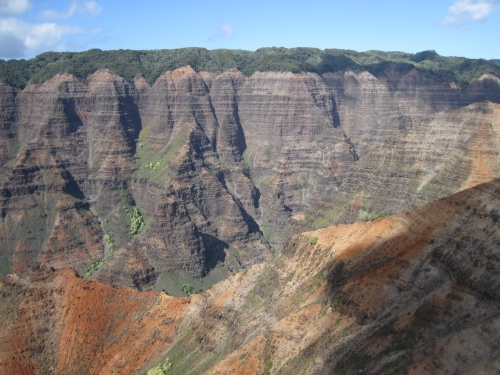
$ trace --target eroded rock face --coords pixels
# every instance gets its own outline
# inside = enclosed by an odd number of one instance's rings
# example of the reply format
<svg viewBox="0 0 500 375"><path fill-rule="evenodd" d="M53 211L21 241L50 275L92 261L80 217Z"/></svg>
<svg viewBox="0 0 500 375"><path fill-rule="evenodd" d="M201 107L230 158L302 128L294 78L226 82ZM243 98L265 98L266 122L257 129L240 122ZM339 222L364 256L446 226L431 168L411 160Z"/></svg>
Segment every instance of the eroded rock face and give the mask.
<svg viewBox="0 0 500 375"><path fill-rule="evenodd" d="M491 101L495 103L500 103L500 90L499 88L500 82L499 78L490 74L484 74L479 80L472 83L466 90L466 95L469 102L472 103L487 100Z"/></svg>
<svg viewBox="0 0 500 375"><path fill-rule="evenodd" d="M196 306L185 319L193 322L189 329L179 331L177 341L166 353L171 358L181 358L172 367L173 372L188 368L193 373L215 374L286 373L320 374L360 372L370 374L408 373L413 374L494 372L498 369L499 295L498 257L500 184L495 180L405 213L377 220L321 229L290 238L283 256L269 263L257 265L218 284L195 300ZM207 357L212 365L205 367Z"/></svg>
<svg viewBox="0 0 500 375"><path fill-rule="evenodd" d="M13 275L1 277L1 295L0 319L3 327L0 333L0 372L6 374L62 374L82 372L88 374L111 374L136 373L143 367L149 368L174 338L178 327L187 312L189 299L169 297L163 293L138 293L129 289L113 287L78 278L72 270L56 270L38 269L26 275L27 279L23 280Z"/></svg>
<svg viewBox="0 0 500 375"><path fill-rule="evenodd" d="M332 192L341 175L357 160L356 152L340 127L334 99L322 79L315 74L271 73L256 73L246 81L239 92L238 111L247 147L244 155L251 172L251 176L260 192L261 226L270 240L278 243L283 240L283 230L288 219L294 212L301 212L312 199Z"/></svg>
<svg viewBox="0 0 500 375"><path fill-rule="evenodd" d="M357 75L351 71L344 73L327 73L323 75L325 81L333 92L338 107L340 120L342 127L354 145L359 156L363 156L372 148L379 146L387 136L406 131L412 127L411 116L404 116L394 96L393 89L385 82L367 72Z"/></svg>
<svg viewBox="0 0 500 375"><path fill-rule="evenodd" d="M214 374L296 373L319 374L360 372L370 374L496 373L499 367L500 297L500 261L498 254L500 207L500 180L494 180L407 212L373 221L325 228L291 237L282 255L267 262L255 265L222 281L203 293L176 299L162 293L138 292L79 278L70 270L33 269L22 276L9 275L0 278L0 372L21 374L84 372L88 374L140 373L168 357L172 373Z"/></svg>
<svg viewBox="0 0 500 375"><path fill-rule="evenodd" d="M499 86L494 82L491 89L486 81L475 86L480 94L471 94L476 90L472 88L464 94L455 82L438 82L428 77L423 73L416 70L402 71L395 64L385 69L377 78L367 72L359 74L349 71L343 74L339 73L327 73L322 76L332 90L338 104L340 120L343 128L354 144L360 156L366 155L369 151L382 145L387 137L407 131L420 122L422 118L428 115L452 108L457 108L473 102L487 99L499 102L493 88ZM481 95L483 99L476 101Z"/></svg>
<svg viewBox="0 0 500 375"><path fill-rule="evenodd" d="M410 131L387 139L382 147L374 150L352 167L346 175L337 195L332 197L329 204L344 207L336 211L335 220L349 222L361 219L360 210L370 212L374 218L381 212L390 213L399 212L419 206L433 200L493 179L500 177L499 151L500 131L500 105L489 102L484 102L457 109L441 112L425 119ZM329 215L327 208L323 214L325 218Z"/></svg>
<svg viewBox="0 0 500 375"><path fill-rule="evenodd" d="M152 289L158 275L180 269L196 277L204 276L217 265L231 273L270 258L270 247L280 247L286 240L293 222L300 220L318 202L335 199L341 193L355 194L349 186L360 176L374 173L378 179L373 188L385 184L382 173L356 167L372 152L378 152L388 137L399 134L402 143L385 143L386 155L402 154L400 163L407 164L420 156L402 152L405 136L427 123L435 137L452 133L453 124L462 114L446 119L447 114L432 115L447 108L456 108L478 99L498 100L499 80L487 74L463 92L452 82L437 82L415 70L398 70L397 66L389 67L376 77L366 72L357 74L351 72L330 74L259 72L247 78L234 68L218 76L205 72L196 72L189 66L162 74L152 87L138 77L133 85L106 69L92 74L85 85L70 75L58 75L39 86L32 85L21 91L0 84L1 184L0 266L3 272L20 271L36 260L53 267L73 267L102 281L144 289ZM437 195L423 194L434 186L446 194L496 176L496 169L490 156L484 156L491 173L483 171L482 165L466 167L479 171L459 187L449 175L421 187L422 199L411 200L409 189L394 193L394 204L403 207L416 203L424 203ZM467 136L486 115L477 111L466 116L471 123L457 139L455 148L466 150L468 164L473 163L470 155L480 149L496 152L496 139L487 125L481 124L482 144L476 135ZM419 181L447 159L438 153L421 170ZM135 208L145 222L137 234L131 229L133 212ZM386 165L385 156L373 157L373 163ZM89 271L89 264L101 260L98 267ZM418 142L423 133L415 133L413 142Z"/></svg>
<svg viewBox="0 0 500 375"><path fill-rule="evenodd" d="M59 227L58 233L67 239L59 244L63 248L76 250L75 257L70 259L73 255L71 251L58 260L64 265L71 265L80 268L94 257L102 255L103 246L100 242L100 236L90 213L88 205L80 203L84 196L82 189L88 173L86 150L87 146L86 133L76 107L85 94L85 87L70 75L59 75L40 86L30 86L16 95L14 116L15 120L10 127L17 152L12 153L8 161L2 165L2 224L0 229L2 256L9 258L15 272L19 272L32 261L38 259L41 249L52 246L47 244L57 216L71 208L80 211L79 215L89 217L82 222L87 227L75 228L70 220ZM89 248L81 256L76 254L88 242ZM82 233L82 236L76 235L73 231Z"/></svg>
<svg viewBox="0 0 500 375"><path fill-rule="evenodd" d="M16 132L14 127L16 112L16 106L15 102L17 94L17 91L13 88L3 83L0 83L0 163L3 165L16 150Z"/></svg>

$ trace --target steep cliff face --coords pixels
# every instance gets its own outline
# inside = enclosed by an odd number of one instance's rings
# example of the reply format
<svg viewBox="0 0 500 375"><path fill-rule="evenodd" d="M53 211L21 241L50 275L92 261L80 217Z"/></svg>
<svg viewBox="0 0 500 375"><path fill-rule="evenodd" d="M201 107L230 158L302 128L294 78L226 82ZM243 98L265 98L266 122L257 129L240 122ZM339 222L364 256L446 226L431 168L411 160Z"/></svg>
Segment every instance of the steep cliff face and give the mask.
<svg viewBox="0 0 500 375"><path fill-rule="evenodd" d="M323 80L317 74L269 73L255 73L247 80L240 90L238 104L239 115L246 142L245 159L250 169L252 178L260 192L261 226L269 239L275 243L283 242L283 230L288 218L296 211L301 212L312 199L332 192L340 177L357 158L356 152L340 127L334 99Z"/></svg>
<svg viewBox="0 0 500 375"><path fill-rule="evenodd" d="M500 105L489 102L482 102L462 108L441 112L421 121L419 125L410 131L387 139L382 147L374 150L363 158L346 174L338 193L322 206L318 202L315 218L310 214L307 219L315 226L326 225L329 221L350 222L364 218L361 209L374 218L382 212L393 213L416 207L443 196L500 177L499 151L500 131Z"/></svg>
<svg viewBox="0 0 500 375"><path fill-rule="evenodd" d="M15 102L17 94L17 90L5 84L0 83L0 138L0 163L3 165L16 150L17 143L16 140L16 132L14 127L16 112L16 107Z"/></svg>
<svg viewBox="0 0 500 375"><path fill-rule="evenodd" d="M93 173L91 177L93 183L97 184L97 191L91 193L98 195L105 181L112 181L120 177L125 180L135 169L134 157L137 139L141 128L141 123L136 102L136 92L133 86L129 85L124 79L108 71L100 71L88 77L88 84L85 97L79 107L79 113L87 130L88 148L88 158L89 170ZM100 204L110 204L103 200Z"/></svg>
<svg viewBox="0 0 500 375"><path fill-rule="evenodd" d="M2 225L0 230L2 239L2 254L10 259L14 271L19 272L32 261L38 259L41 250L45 247L46 251L44 257L50 257L51 252L56 252L57 264L63 266L71 265L80 268L94 257L99 257L102 253L103 247L100 242L99 229L87 205L80 201L84 197L80 186L87 176L86 138L82 123L77 113L77 104L84 95L83 86L72 76L60 75L38 87L32 85L16 95L15 110L11 111L15 119L11 128L11 138L17 152L11 152L10 157L2 166ZM80 213L55 229L65 241L54 240L47 243L57 218L66 215L68 210ZM78 216L82 218L84 226L77 228L72 225L79 221Z"/></svg>
<svg viewBox="0 0 500 375"><path fill-rule="evenodd" d="M0 371L7 373L91 374L138 373L168 359L173 374L324 374L357 372L371 374L495 373L498 369L500 259L498 255L500 208L500 179L461 192L411 211L373 221L326 228L298 235L290 239L283 254L269 262L256 265L221 282L205 292L186 298L174 298L161 293L142 293L78 278L69 270L34 269L23 276L9 275L0 277Z"/></svg>
<svg viewBox="0 0 500 375"><path fill-rule="evenodd" d="M497 253L500 186L497 180L459 193L409 212L371 222L332 227L296 236L289 241L284 255L267 264L258 265L217 285L193 301L193 307L186 319L191 322L190 329L183 328L166 354L171 359L173 372L199 374L252 374L256 373L285 374L317 374L344 373L389 374L393 373L426 374L451 372L461 374L476 372L493 373L498 369L498 306L499 263Z"/></svg>
<svg viewBox="0 0 500 375"><path fill-rule="evenodd" d="M356 74L351 71L343 73L325 73L323 77L335 96L342 126L346 133L353 143L359 155L364 156L372 150L382 145L387 137L404 132L419 124L426 116L449 109L462 107L472 103L489 100L500 104L500 83L497 77L486 74L462 91L454 81L437 81L429 77L424 73L414 69L409 70L400 68L395 63L387 67L376 77L367 72Z"/></svg>
<svg viewBox="0 0 500 375"><path fill-rule="evenodd" d="M140 102L140 113L144 120L138 148L138 168L129 185L138 205L150 220L143 235L129 244L107 267L98 273L99 280L110 282L127 279L126 285L138 285L137 278L148 279L138 283L150 288L158 275L176 270L184 270L196 277L204 276L219 263L224 263L228 270L235 271L266 259L270 256L269 249L251 213L255 213L257 203L253 197L255 189L245 170L238 166L242 159L237 143L235 121L227 111L225 100L235 100L224 93L226 85L231 90L233 82L222 77L214 81L215 90L213 99L209 91L211 76L204 73L199 74L188 67L162 75L153 86L144 90ZM130 265L130 272L124 275L123 264L131 252L140 261ZM218 140L222 151L222 157L218 153ZM216 113L221 112L221 127ZM236 150L232 150L231 142L236 142Z"/></svg>
<svg viewBox="0 0 500 375"><path fill-rule="evenodd" d="M495 127L482 122L491 120L486 104L458 112L438 112L483 99L500 102L500 79L486 74L463 91L452 82L439 82L421 72L389 65L376 76L369 73L299 73L258 72L247 78L235 68L219 75L195 71L188 66L162 74L152 86L139 77L131 84L107 69L93 73L84 84L69 74L58 75L40 86L32 85L21 91L2 84L0 88L2 219L0 227L1 272L20 271L36 260L50 267L74 267L81 273L109 283L152 289L160 275L180 270L194 277L205 276L216 268L227 274L270 258L270 248L281 248L290 233L290 223L304 222L325 225L338 210L321 207L325 204L348 205L350 212L340 219L350 218L362 208L370 211L386 209L382 199L369 200L371 196L392 196L389 209L396 212L497 176ZM427 153L432 161L415 161L430 148L441 148L436 154ZM395 184L390 193L382 194L387 182L387 172ZM375 183L365 190L363 180L371 174ZM457 151L447 159L445 148L452 144ZM459 178L451 175L458 162L462 170ZM463 129L458 135L453 129L458 121ZM414 155L405 149L415 147Z"/></svg>
<svg viewBox="0 0 500 375"><path fill-rule="evenodd" d="M495 103L500 103L500 79L493 75L489 74L485 74L478 79L474 82L467 88L466 92L469 103L472 103L487 100L491 101Z"/></svg>
<svg viewBox="0 0 500 375"><path fill-rule="evenodd" d="M394 96L394 86L389 85L381 78L377 78L368 72L364 72L358 75L353 72L349 71L345 73L324 73L323 78L333 92L338 109L342 127L354 145L359 156L364 156L371 148L379 146L388 136L405 131L412 128L412 117L403 114L398 102Z"/></svg>

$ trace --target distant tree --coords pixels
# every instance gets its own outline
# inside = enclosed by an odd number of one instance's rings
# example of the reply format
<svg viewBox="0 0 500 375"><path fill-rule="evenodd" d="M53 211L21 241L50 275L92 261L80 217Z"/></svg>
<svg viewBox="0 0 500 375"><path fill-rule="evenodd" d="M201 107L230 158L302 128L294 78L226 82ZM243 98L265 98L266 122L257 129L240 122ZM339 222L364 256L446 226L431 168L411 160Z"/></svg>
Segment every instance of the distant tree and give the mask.
<svg viewBox="0 0 500 375"><path fill-rule="evenodd" d="M185 283L183 283L180 287L180 288L184 293L185 295L189 296L196 293L195 292L194 289L189 284Z"/></svg>

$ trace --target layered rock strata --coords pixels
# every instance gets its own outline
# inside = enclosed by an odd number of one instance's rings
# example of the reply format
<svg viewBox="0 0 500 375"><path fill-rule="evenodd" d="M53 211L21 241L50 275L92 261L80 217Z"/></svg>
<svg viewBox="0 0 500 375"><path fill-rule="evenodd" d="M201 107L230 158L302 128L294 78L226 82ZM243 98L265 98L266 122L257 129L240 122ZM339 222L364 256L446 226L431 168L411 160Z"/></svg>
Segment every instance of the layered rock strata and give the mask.
<svg viewBox="0 0 500 375"><path fill-rule="evenodd" d="M0 333L0 372L25 374L84 372L90 374L139 373L167 360L171 373L214 374L298 374L355 373L378 374L495 373L499 367L499 306L500 261L498 254L500 207L500 179L461 192L411 211L373 221L330 227L295 236L288 242L283 254L269 262L255 265L217 284L206 292L185 298L173 298L161 293L140 293L79 278L70 270L34 269L22 277L11 275L0 277L0 317L3 329Z"/></svg>
<svg viewBox="0 0 500 375"><path fill-rule="evenodd" d="M402 71L394 64L375 77L368 73L330 73L320 76L314 73L258 72L247 78L235 68L217 76L206 72L196 72L189 66L165 73L151 86L138 77L133 85L106 69L92 74L85 85L70 75L58 75L39 86L31 85L22 91L0 84L1 123L0 178L1 185L0 266L3 272L20 271L37 260L54 267L73 267L83 274L92 262L101 262L95 277L103 281L151 289L158 274L180 269L196 277L205 275L218 264L228 272L233 272L269 258L271 247L280 248L286 239L292 222L300 221L316 202L337 199L339 185L349 195L356 174L371 173L356 166L372 158L370 152L398 150L399 144L384 143L388 137L398 134L404 139L406 132L428 122L436 112L465 105L476 99L500 102L500 80L487 74L462 91L452 82L437 81L416 70ZM409 190L394 195L401 209L485 180L477 176L459 187L443 174L443 186L437 181L421 187L423 192L435 186L439 193L411 201ZM445 121L443 113L430 123L437 133L448 133L460 115ZM482 146L468 140L472 135L456 144L470 154ZM131 214L136 208L144 223L139 232L132 230ZM432 168L443 161L438 154L434 164L425 165L417 179L424 181ZM495 140L485 124L481 129L493 154ZM480 110L468 117L473 124L485 118Z"/></svg>
<svg viewBox="0 0 500 375"><path fill-rule="evenodd" d="M354 144L359 155L364 156L373 149L382 145L387 137L404 132L419 124L422 119L429 115L449 109L462 107L472 103L488 100L500 104L500 80L492 75L485 74L479 80L474 82L466 90L461 90L455 82L449 81L437 81L428 77L422 72L415 69L405 72L398 69L397 65L393 64L376 77L368 72L357 74L351 71L343 73L326 73L322 76L334 95L339 111L340 121L344 130Z"/></svg>
<svg viewBox="0 0 500 375"><path fill-rule="evenodd" d="M435 199L500 177L499 149L500 135L500 105L489 102L482 102L462 108L440 112L421 121L419 125L410 131L387 139L382 147L372 151L352 167L346 175L338 192L323 204L317 203L316 210L312 210L305 221L314 226L323 226L329 222L350 222L386 214L398 212L417 207Z"/></svg>

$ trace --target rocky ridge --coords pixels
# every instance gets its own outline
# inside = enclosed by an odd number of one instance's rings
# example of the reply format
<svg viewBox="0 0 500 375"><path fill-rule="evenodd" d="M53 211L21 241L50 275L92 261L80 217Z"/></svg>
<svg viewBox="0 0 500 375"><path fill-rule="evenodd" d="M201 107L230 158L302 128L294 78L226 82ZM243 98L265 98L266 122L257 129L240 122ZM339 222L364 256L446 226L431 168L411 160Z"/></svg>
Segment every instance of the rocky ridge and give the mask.
<svg viewBox="0 0 500 375"><path fill-rule="evenodd" d="M172 373L185 374L296 374L357 373L376 374L495 373L500 367L498 360L499 299L498 292L500 260L498 254L500 207L500 180L494 180L407 212L373 221L326 228L298 235L290 239L283 254L269 262L256 265L221 282L205 292L188 298L172 298L159 293L140 293L76 278L72 271L34 269L25 279L15 276L2 276L2 344L0 348L0 366L22 373L31 373L43 368L49 373L71 373L80 369L90 374L109 373L138 373L151 367L155 360L164 363L167 356ZM101 329L88 331L90 321L96 321ZM81 343L77 354L70 343Z"/></svg>
<svg viewBox="0 0 500 375"><path fill-rule="evenodd" d="M353 166L345 176L337 193L327 200L317 203L302 224L320 227L329 223L350 222L383 214L399 212L421 206L436 197L445 196L472 186L489 181L500 176L499 154L498 147L500 139L500 105L489 102L481 102L464 107L445 111L424 118L412 129L404 133L387 138L383 146L375 149Z"/></svg>
<svg viewBox="0 0 500 375"><path fill-rule="evenodd" d="M170 297L162 293L138 293L128 289L109 286L79 278L72 270L64 269L55 271L42 268L31 271L25 279L11 275L3 277L0 284L2 298L0 318L3 328L0 334L0 372L6 374L71 374L82 373L91 374L106 373L111 374L136 373L140 367L152 366L167 344L172 342L177 328L189 309L189 299Z"/></svg>
<svg viewBox="0 0 500 375"><path fill-rule="evenodd" d="M279 249L285 242L290 230L290 223L300 221L316 202L324 202L338 195L339 185L347 192L358 165L379 149L387 149L388 136L404 137L430 116L447 116L436 112L465 105L481 98L500 103L500 80L487 74L464 90L452 82L437 82L418 70L400 71L394 64L375 77L370 73L317 73L258 72L247 78L234 68L220 75L194 71L190 66L163 73L152 86L138 78L134 86L109 70L96 71L84 84L71 75L58 75L40 86L32 85L20 90L1 84L3 163L0 169L2 221L0 231L2 270L20 272L36 260L53 267L73 267L84 275L92 264L97 265L90 273L98 280L147 290L155 287L159 276L178 269L194 277L205 276L217 267L227 274L268 259L272 247ZM138 234L131 234L131 214L135 209L143 222ZM423 203L457 190L444 189L427 194L418 202ZM440 126L452 126L452 122L430 121L428 126L438 132ZM496 176L494 165L489 175L469 183L477 183ZM464 141L457 147L474 148L472 143ZM394 212L408 207L406 199ZM488 148L496 153L493 137Z"/></svg>

